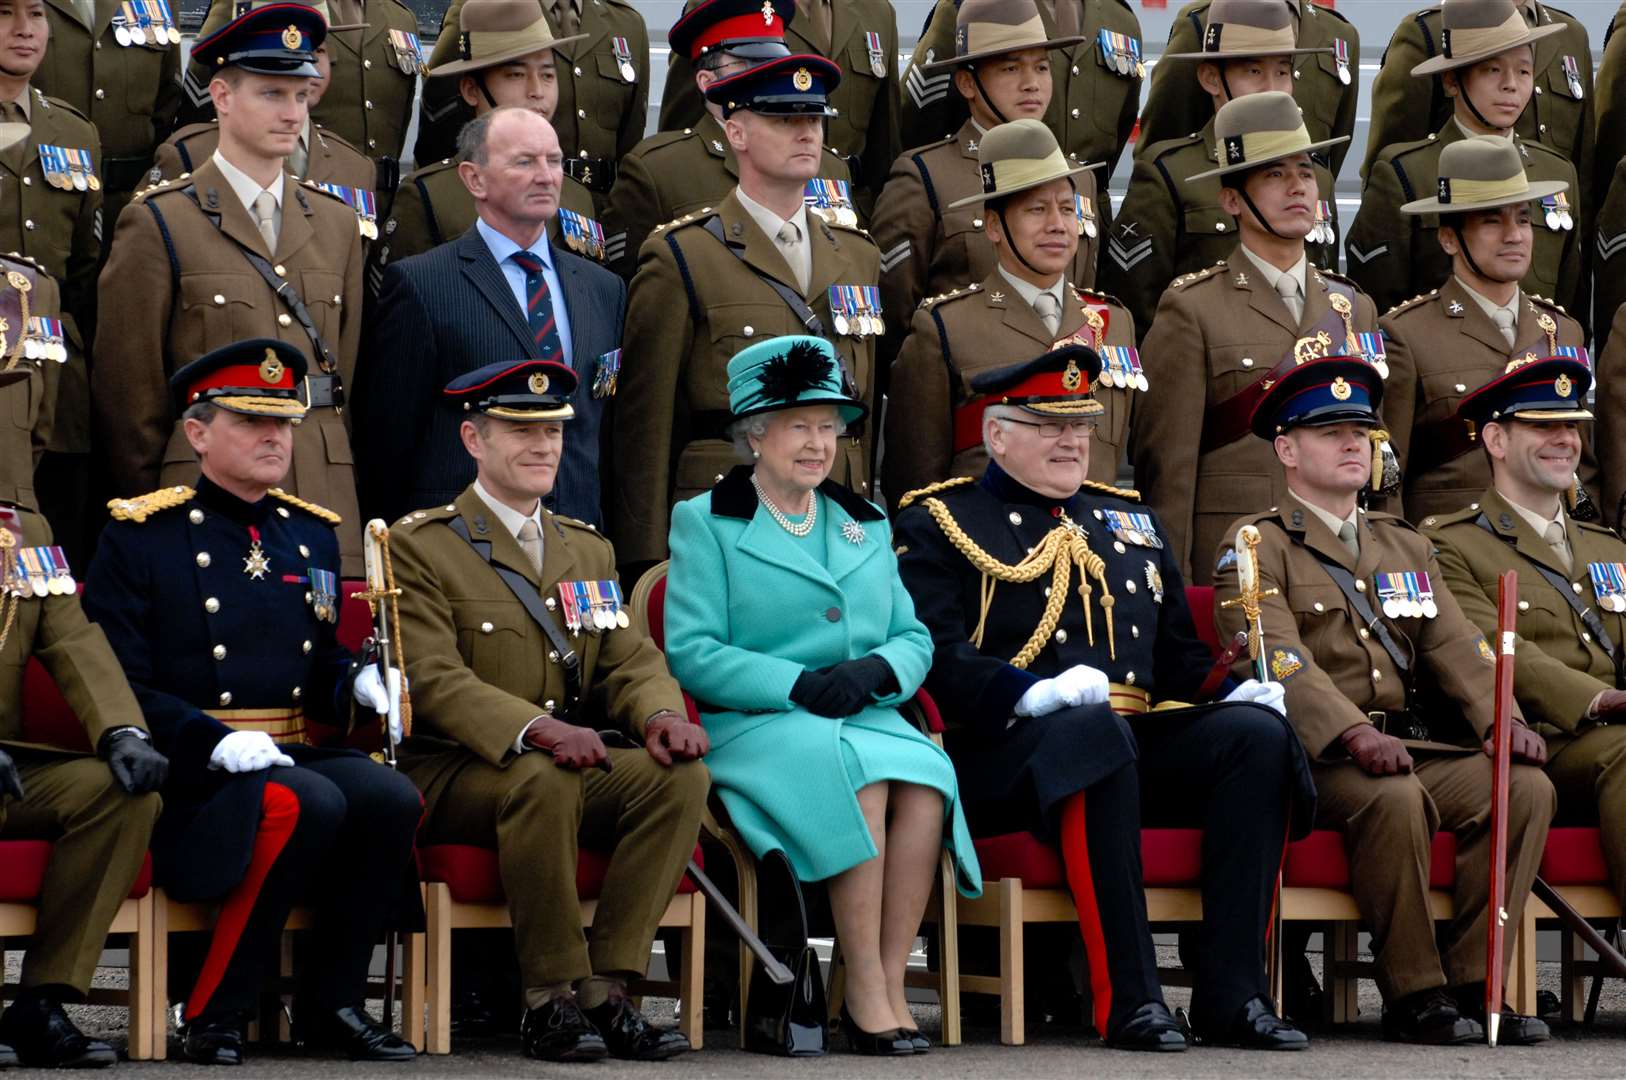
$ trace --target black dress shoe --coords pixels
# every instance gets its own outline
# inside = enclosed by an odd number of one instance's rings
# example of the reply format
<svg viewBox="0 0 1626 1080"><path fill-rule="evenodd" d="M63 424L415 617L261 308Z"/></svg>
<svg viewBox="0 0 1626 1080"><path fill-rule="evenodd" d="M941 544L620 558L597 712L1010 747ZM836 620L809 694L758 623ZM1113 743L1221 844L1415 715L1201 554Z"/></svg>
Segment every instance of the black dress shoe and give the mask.
<svg viewBox="0 0 1626 1080"><path fill-rule="evenodd" d="M606 1056L607 1048L605 1040L581 1010L573 995L560 995L549 1000L541 1006L527 1011L521 1023L521 1037L524 1051L528 1056L546 1061L567 1062L597 1061Z"/></svg>
<svg viewBox="0 0 1626 1080"><path fill-rule="evenodd" d="M688 1039L678 1031L654 1027L628 998L610 998L600 1005L583 1011L589 1022L597 1029L610 1055L619 1059L650 1061L666 1060L691 1049Z"/></svg>
<svg viewBox="0 0 1626 1080"><path fill-rule="evenodd" d="M20 1061L14 1049L8 1045L0 1043L0 1069L19 1067Z"/></svg>
<svg viewBox="0 0 1626 1080"><path fill-rule="evenodd" d="M1543 1020L1515 1012L1504 1004L1498 1022L1498 1045L1533 1045L1550 1039L1550 1029ZM1462 1015L1484 1027L1487 1023L1485 1005L1485 984L1481 983L1452 988L1451 992Z"/></svg>
<svg viewBox="0 0 1626 1080"><path fill-rule="evenodd" d="M454 995L450 1012L450 1028L453 1038L485 1038L497 1034L497 1020L495 1014L487 1005L482 995L474 991L462 991Z"/></svg>
<svg viewBox="0 0 1626 1080"><path fill-rule="evenodd" d="M365 1009L359 1006L346 1006L335 1010L319 1009L301 1013L299 1027L295 1033L296 1041L309 1050L326 1050L346 1053L351 1060L376 1062L409 1061L418 1056L415 1048L388 1029L374 1022Z"/></svg>
<svg viewBox="0 0 1626 1080"><path fill-rule="evenodd" d="M900 1029L895 1028L879 1032L870 1032L860 1028L852 1018L844 1002L840 1013L842 1033L851 1052L873 1056L902 1056L911 1055L915 1052L911 1037Z"/></svg>
<svg viewBox="0 0 1626 1080"><path fill-rule="evenodd" d="M1327 1014L1326 996L1316 977L1307 957L1301 951L1295 954L1289 949L1283 957L1283 993L1281 1015L1290 1018L1300 1027L1317 1027L1322 1025Z"/></svg>
<svg viewBox="0 0 1626 1080"><path fill-rule="evenodd" d="M59 1004L53 1000L25 991L0 1018L0 1040L14 1049L15 1060L26 1066L45 1068L99 1068L113 1065L118 1057L109 1043L88 1037L76 1027Z"/></svg>
<svg viewBox="0 0 1626 1080"><path fill-rule="evenodd" d="M1162 1002L1149 1002L1142 1005L1114 1032L1105 1041L1109 1047L1130 1051L1175 1052L1186 1050L1188 1043L1178 1023Z"/></svg>
<svg viewBox="0 0 1626 1080"><path fill-rule="evenodd" d="M925 1053L929 1051L932 1045L929 1039L918 1029L910 1028L903 1028L899 1030L905 1038L910 1040L914 1053Z"/></svg>
<svg viewBox="0 0 1626 1080"><path fill-rule="evenodd" d="M243 1063L243 1036L240 1023L233 1021L209 1021L197 1020L184 1026L182 1033L182 1056L189 1062L206 1065L236 1066Z"/></svg>
<svg viewBox="0 0 1626 1080"><path fill-rule="evenodd" d="M1221 1030L1203 1033L1203 1043L1259 1050L1301 1050L1309 1047L1309 1038L1290 1022L1278 1016L1269 1000L1262 996L1256 996L1244 1004L1234 1016L1229 1026Z"/></svg>
<svg viewBox="0 0 1626 1080"><path fill-rule="evenodd" d="M1443 989L1434 988L1409 995L1385 1007L1382 1018L1382 1033L1385 1040L1423 1045L1453 1045L1479 1041L1484 1038L1484 1030L1478 1022L1462 1014L1451 997Z"/></svg>

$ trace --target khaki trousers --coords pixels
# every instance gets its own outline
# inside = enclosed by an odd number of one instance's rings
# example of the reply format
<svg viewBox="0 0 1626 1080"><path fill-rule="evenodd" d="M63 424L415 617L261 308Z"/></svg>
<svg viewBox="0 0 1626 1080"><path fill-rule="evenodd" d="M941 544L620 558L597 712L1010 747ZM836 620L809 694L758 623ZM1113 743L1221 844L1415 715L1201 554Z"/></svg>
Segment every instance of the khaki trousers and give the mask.
<svg viewBox="0 0 1626 1080"><path fill-rule="evenodd" d="M1386 1003L1431 988L1483 982L1486 977L1491 760L1483 753L1435 754L1414 751L1414 772L1396 776L1370 776L1352 762L1314 766L1318 797L1318 825L1344 832L1355 902L1372 933L1378 985ZM1507 928L1516 929L1539 865L1556 802L1553 786L1541 769L1515 765L1509 778ZM1443 829L1456 835L1454 914L1437 935L1428 902L1432 834Z"/></svg>
<svg viewBox="0 0 1626 1080"><path fill-rule="evenodd" d="M1603 851L1610 878L1618 897L1626 903L1626 726L1596 726L1573 738L1550 738L1551 755L1546 770L1558 794L1558 825L1599 825Z"/></svg>
<svg viewBox="0 0 1626 1080"><path fill-rule="evenodd" d="M161 804L159 794L130 795L116 784L106 764L99 759L21 752L15 755L26 794L22 801L8 801L0 821L0 840L50 840L54 845L40 898L37 928L25 956L21 980L23 986L68 986L82 996L88 991L113 918L141 869Z"/></svg>
<svg viewBox="0 0 1626 1080"><path fill-rule="evenodd" d="M609 749L612 771L562 769L546 753L526 752L501 769L462 750L403 763L408 776L426 787L427 816L421 831L427 843L460 843L496 849L513 925L522 979L532 1005L540 989L595 974L644 974L654 935L693 852L709 786L709 774L700 761L662 766L641 749ZM578 846L613 854L598 902L590 947L580 921L576 882Z"/></svg>

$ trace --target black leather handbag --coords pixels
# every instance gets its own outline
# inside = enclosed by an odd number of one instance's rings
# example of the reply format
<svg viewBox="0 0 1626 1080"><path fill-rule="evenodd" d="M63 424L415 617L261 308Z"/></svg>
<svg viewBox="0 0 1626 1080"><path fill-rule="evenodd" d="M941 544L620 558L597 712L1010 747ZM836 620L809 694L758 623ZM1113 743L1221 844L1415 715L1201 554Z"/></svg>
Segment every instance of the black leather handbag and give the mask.
<svg viewBox="0 0 1626 1080"><path fill-rule="evenodd" d="M753 1052L783 1056L821 1056L828 1050L826 990L817 955L808 941L808 915L799 883L786 857L778 851L767 854L758 864L759 895L763 901L758 911L773 914L776 931L771 939L764 933L764 943L795 975L787 985L775 984L759 962L752 970L746 1014L745 1048Z"/></svg>

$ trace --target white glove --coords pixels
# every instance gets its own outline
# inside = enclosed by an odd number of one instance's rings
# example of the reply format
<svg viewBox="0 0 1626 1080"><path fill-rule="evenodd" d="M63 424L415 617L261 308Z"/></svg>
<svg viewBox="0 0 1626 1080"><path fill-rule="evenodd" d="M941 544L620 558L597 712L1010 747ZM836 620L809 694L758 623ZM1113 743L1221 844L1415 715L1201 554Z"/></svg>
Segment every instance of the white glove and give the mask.
<svg viewBox="0 0 1626 1080"><path fill-rule="evenodd" d="M353 681L353 695L356 702L371 709L381 716L387 716L391 743L399 743L402 738L402 725L400 708L401 694L403 681L399 669L388 668L388 688L387 692L376 664L365 664L357 673Z"/></svg>
<svg viewBox="0 0 1626 1080"><path fill-rule="evenodd" d="M253 731L233 731L222 738L216 745L211 755L210 768L223 769L231 774L259 771L275 765L293 767L295 763L292 758L282 752L267 733Z"/></svg>
<svg viewBox="0 0 1626 1080"><path fill-rule="evenodd" d="M1273 681L1262 683L1255 679L1249 679L1238 686L1227 696L1226 701L1235 702L1249 702L1271 707L1285 718L1285 690L1281 683Z"/></svg>
<svg viewBox="0 0 1626 1080"><path fill-rule="evenodd" d="M1019 700L1015 708L1016 715L1020 717L1032 717L1046 715L1059 709L1065 704L1056 677L1038 681L1029 688Z"/></svg>
<svg viewBox="0 0 1626 1080"><path fill-rule="evenodd" d="M1084 665L1074 665L1055 678L1061 697L1068 707L1103 704L1109 701L1109 679L1103 671Z"/></svg>

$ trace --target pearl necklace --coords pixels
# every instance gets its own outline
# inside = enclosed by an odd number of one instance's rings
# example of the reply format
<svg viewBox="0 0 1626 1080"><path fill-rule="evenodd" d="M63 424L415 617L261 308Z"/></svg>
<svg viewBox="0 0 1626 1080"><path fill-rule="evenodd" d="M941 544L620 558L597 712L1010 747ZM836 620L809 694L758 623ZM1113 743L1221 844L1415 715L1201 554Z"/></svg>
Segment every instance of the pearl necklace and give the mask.
<svg viewBox="0 0 1626 1080"><path fill-rule="evenodd" d="M816 522L817 509L816 492L811 490L808 494L808 505L803 522L793 523L765 494L756 476L752 474L751 482L761 503L775 521L794 537L803 538L810 534Z"/></svg>

